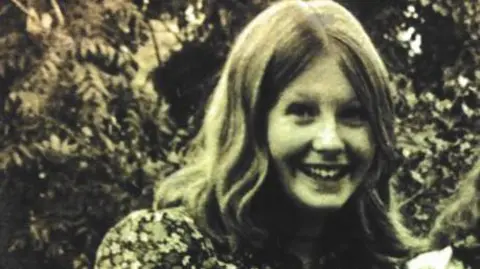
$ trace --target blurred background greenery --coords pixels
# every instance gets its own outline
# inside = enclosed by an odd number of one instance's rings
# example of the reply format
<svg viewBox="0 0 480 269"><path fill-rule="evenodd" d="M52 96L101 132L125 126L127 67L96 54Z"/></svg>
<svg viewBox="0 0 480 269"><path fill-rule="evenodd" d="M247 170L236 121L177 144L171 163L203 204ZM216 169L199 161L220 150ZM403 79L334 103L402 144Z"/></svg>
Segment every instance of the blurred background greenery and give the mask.
<svg viewBox="0 0 480 269"><path fill-rule="evenodd" d="M245 24L272 0L105 0L101 1L59 0L8 0L0 2L0 219L0 268L90 268L98 245L107 229L130 211L151 205L154 182L183 166L185 145L198 129L199 119L234 37ZM480 1L428 0L338 0L358 16L374 40L392 73L391 81L398 90L396 101L399 147L406 160L396 176L395 187L398 193L395 205L400 208L406 224L417 236L425 235L438 211L440 201L455 191L460 175L470 168L478 155L480 120Z"/></svg>

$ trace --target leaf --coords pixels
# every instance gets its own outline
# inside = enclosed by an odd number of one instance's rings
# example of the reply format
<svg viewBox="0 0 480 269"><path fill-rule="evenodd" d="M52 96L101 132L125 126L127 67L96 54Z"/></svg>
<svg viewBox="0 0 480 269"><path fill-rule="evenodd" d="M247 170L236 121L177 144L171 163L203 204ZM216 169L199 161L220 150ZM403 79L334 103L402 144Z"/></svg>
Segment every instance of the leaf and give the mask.
<svg viewBox="0 0 480 269"><path fill-rule="evenodd" d="M449 13L448 9L444 7L444 6L437 3L434 3L432 6L433 10L441 15L445 17L445 15L446 17Z"/></svg>
<svg viewBox="0 0 480 269"><path fill-rule="evenodd" d="M33 155L28 148L24 145L19 145L18 148L21 153L25 156L31 159L34 159L34 156Z"/></svg>
<svg viewBox="0 0 480 269"><path fill-rule="evenodd" d="M107 90L100 77L96 75L94 76L92 76L92 83L95 87L95 91L96 90L102 95L105 97L109 97L111 96L109 91Z"/></svg>
<svg viewBox="0 0 480 269"><path fill-rule="evenodd" d="M435 102L435 107L438 111L443 112L448 111L452 108L453 104L450 100L446 99L444 100L439 102Z"/></svg>
<svg viewBox="0 0 480 269"><path fill-rule="evenodd" d="M50 31L52 27L53 21L53 19L51 15L47 13L42 13L41 16L41 25L44 31L45 30Z"/></svg>
<svg viewBox="0 0 480 269"><path fill-rule="evenodd" d="M119 54L117 58L116 66L118 67L122 67L128 60L127 60L125 55L123 54Z"/></svg>
<svg viewBox="0 0 480 269"><path fill-rule="evenodd" d="M108 151L111 152L115 151L115 145L110 139L110 138L103 134L100 134L100 137L106 146Z"/></svg>
<svg viewBox="0 0 480 269"><path fill-rule="evenodd" d="M107 46L99 42L97 45L98 46L98 50L101 55L108 56L108 50Z"/></svg>
<svg viewBox="0 0 480 269"><path fill-rule="evenodd" d="M89 40L87 39L86 39L81 43L79 50L81 59L87 59L88 53L88 48L89 48L88 44Z"/></svg>
<svg viewBox="0 0 480 269"><path fill-rule="evenodd" d="M409 108L413 108L418 102L418 100L416 96L413 92L409 91L408 90L405 94L405 96L407 103L409 107Z"/></svg>
<svg viewBox="0 0 480 269"><path fill-rule="evenodd" d="M89 42L91 41L87 42L86 41L85 47L86 45L86 49L90 52L91 55L95 55L99 52L98 51L96 44L93 42Z"/></svg>
<svg viewBox="0 0 480 269"><path fill-rule="evenodd" d="M115 49L111 47L106 47L105 53L104 56L106 56L108 60L108 63L111 64L112 64L115 59L117 53Z"/></svg>
<svg viewBox="0 0 480 269"><path fill-rule="evenodd" d="M74 83L78 84L82 83L85 79L86 75L87 72L85 67L79 65L75 65L74 71L72 72L73 74L73 79Z"/></svg>
<svg viewBox="0 0 480 269"><path fill-rule="evenodd" d="M78 149L78 144L69 144L69 142L68 140L64 140L61 146L61 153L64 154L70 154Z"/></svg>
<svg viewBox="0 0 480 269"><path fill-rule="evenodd" d="M14 161L17 166L21 166L23 163L23 162L19 154L17 153L19 152L13 151L12 153L12 157Z"/></svg>
<svg viewBox="0 0 480 269"><path fill-rule="evenodd" d="M90 85L90 81L87 79L85 79L81 84L80 82L79 88L78 86L77 93L80 95L84 95L89 89Z"/></svg>
<svg viewBox="0 0 480 269"><path fill-rule="evenodd" d="M60 151L62 148L61 140L60 139L57 135L53 134L50 137L50 145L52 149L56 151Z"/></svg>
<svg viewBox="0 0 480 269"><path fill-rule="evenodd" d="M37 36L41 34L43 30L42 27L40 17L37 12L34 8L29 8L28 10L28 14L26 22L26 29L28 33L34 36Z"/></svg>
<svg viewBox="0 0 480 269"><path fill-rule="evenodd" d="M431 0L420 0L421 5L425 7L426 6L430 4L431 4Z"/></svg>
<svg viewBox="0 0 480 269"><path fill-rule="evenodd" d="M93 87L88 87L86 91L84 93L82 97L82 100L85 102L92 100L94 100L95 90L94 91Z"/></svg>
<svg viewBox="0 0 480 269"><path fill-rule="evenodd" d="M58 69L54 62L49 60L48 60L44 62L44 67L47 71L45 72L50 73L51 78L52 77L56 77L58 74Z"/></svg>
<svg viewBox="0 0 480 269"><path fill-rule="evenodd" d="M462 110L467 117L470 118L475 114L475 111L467 106L465 103L462 103Z"/></svg>
<svg viewBox="0 0 480 269"><path fill-rule="evenodd" d="M419 183L423 185L425 182L424 178L420 175L421 174L415 171L410 171L410 175L412 178L414 180Z"/></svg>
<svg viewBox="0 0 480 269"><path fill-rule="evenodd" d="M88 137L92 137L93 136L93 132L92 131L89 127L85 126L82 128L82 132Z"/></svg>

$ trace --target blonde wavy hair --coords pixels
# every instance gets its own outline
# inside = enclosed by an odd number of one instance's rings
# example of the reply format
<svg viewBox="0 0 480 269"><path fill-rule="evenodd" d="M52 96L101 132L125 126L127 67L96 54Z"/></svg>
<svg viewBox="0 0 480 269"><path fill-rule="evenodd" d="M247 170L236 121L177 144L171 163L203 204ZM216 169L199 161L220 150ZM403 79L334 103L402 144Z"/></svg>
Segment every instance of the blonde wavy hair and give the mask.
<svg viewBox="0 0 480 269"><path fill-rule="evenodd" d="M407 253L387 212L389 178L396 165L397 155L394 149L395 142L393 126L394 118L391 90L389 86L388 73L382 60L364 29L349 11L332 1L282 1L274 4L261 13L247 25L235 41L222 72L219 81L210 98L202 127L193 143L189 164L170 177L159 182L156 189L155 208L163 208L181 204L187 208L200 228L220 244L227 243L233 250L244 243L259 249L264 247L273 233L274 209L279 204L273 200L283 195L272 179L275 172L270 167L269 149L266 140L266 117L282 89L309 65L314 57L327 53L339 54L342 68L354 87L357 96L368 113L368 119L375 139L376 153L373 163L362 185L338 215L335 222L342 222L345 229L351 229L351 234L370 255L372 260L386 260L403 259Z"/></svg>

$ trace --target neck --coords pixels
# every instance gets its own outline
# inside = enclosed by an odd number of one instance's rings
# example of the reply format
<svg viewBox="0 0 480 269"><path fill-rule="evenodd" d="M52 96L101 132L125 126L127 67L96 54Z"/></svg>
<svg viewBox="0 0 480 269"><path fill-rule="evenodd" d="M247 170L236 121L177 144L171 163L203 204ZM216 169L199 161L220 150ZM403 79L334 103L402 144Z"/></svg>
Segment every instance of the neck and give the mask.
<svg viewBox="0 0 480 269"><path fill-rule="evenodd" d="M292 235L295 237L303 238L308 237L318 237L322 232L325 222L329 216L328 212L321 211L315 210L317 211L306 209L297 209L296 211L297 213L295 217L295 224L293 228L294 233Z"/></svg>
<svg viewBox="0 0 480 269"><path fill-rule="evenodd" d="M296 256L302 263L302 268L311 268L313 260L319 255L318 242L321 233L323 229L324 223L325 218L316 217L314 218L308 215L301 215L295 219L298 223L295 228L293 233L292 233L287 247L289 252Z"/></svg>
<svg viewBox="0 0 480 269"><path fill-rule="evenodd" d="M290 220L288 225L283 226L281 231L283 236L287 241L285 246L286 250L301 260L304 268L310 268L313 260L320 255L319 242L321 234L323 230L324 224L328 217L328 212L307 210L305 209L295 208L294 213L289 216L285 216L285 219Z"/></svg>

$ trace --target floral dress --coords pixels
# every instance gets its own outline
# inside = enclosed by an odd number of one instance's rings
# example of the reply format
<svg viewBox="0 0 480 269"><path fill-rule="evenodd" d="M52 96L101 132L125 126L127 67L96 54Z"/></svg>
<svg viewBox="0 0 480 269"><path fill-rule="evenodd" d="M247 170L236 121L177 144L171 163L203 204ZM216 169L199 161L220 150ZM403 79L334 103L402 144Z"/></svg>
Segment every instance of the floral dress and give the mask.
<svg viewBox="0 0 480 269"><path fill-rule="evenodd" d="M97 252L95 268L102 269L112 268L145 269L167 269L181 269L185 268L208 269L269 269L274 268L264 264L253 264L258 262L254 260L253 255L246 252L241 255L234 255L220 254L214 248L212 241L202 235L195 226L192 219L180 208L159 211L147 210L141 210L132 213L120 222L106 234Z"/></svg>
<svg viewBox="0 0 480 269"><path fill-rule="evenodd" d="M200 233L193 221L182 207L158 211L150 210L142 210L134 212L129 215L112 228L105 236L98 250L95 265L95 269L118 269L122 268L131 269L248 269L298 269L302 267L301 261L286 253L272 256L244 251L234 254L222 252L215 248L211 240ZM425 264L417 261L416 265L406 268L421 269L445 269ZM355 264L350 267L356 269Z"/></svg>

